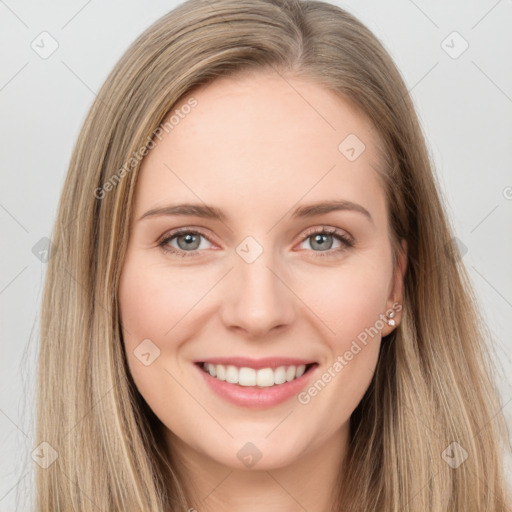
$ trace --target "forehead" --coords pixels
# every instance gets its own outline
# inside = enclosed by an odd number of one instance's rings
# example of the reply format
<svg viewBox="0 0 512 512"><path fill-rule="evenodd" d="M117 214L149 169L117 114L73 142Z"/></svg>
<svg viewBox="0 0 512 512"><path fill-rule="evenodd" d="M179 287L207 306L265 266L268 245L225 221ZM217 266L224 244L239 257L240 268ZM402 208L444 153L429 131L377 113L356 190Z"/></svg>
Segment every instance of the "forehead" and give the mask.
<svg viewBox="0 0 512 512"><path fill-rule="evenodd" d="M268 71L247 71L238 75L218 79L205 86L200 86L176 104L170 115L182 109L193 96L198 104L172 129L176 143L181 131L188 130L178 141L183 144L191 133L197 138L190 143L199 143L207 149L228 147L233 151L236 142L244 143L244 153L251 150L263 158L270 155L273 160L286 149L294 149L290 157L316 149L325 154L338 156L340 142L350 134L357 136L366 146L366 156L376 161L374 149L376 135L372 125L367 118L356 110L346 99L315 82L284 76Z"/></svg>
<svg viewBox="0 0 512 512"><path fill-rule="evenodd" d="M383 193L376 172L379 163L374 129L369 120L338 95L316 83L282 76L271 72L249 72L242 75L217 79L206 86L198 87L176 104L167 119L173 121L143 161L137 191L137 211L174 199L223 204L231 197L250 209L266 203L275 203L290 207L306 195L309 200L341 197L360 202L382 201ZM185 108L192 98L195 102L193 108Z"/></svg>

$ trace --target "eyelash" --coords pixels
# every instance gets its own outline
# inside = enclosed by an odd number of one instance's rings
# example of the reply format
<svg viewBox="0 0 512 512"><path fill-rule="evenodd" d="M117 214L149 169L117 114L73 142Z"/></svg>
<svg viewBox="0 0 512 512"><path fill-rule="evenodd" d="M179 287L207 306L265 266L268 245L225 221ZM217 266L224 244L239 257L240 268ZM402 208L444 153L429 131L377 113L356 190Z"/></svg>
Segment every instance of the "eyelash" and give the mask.
<svg viewBox="0 0 512 512"><path fill-rule="evenodd" d="M350 237L343 234L334 228L323 228L320 230L317 228L313 228L307 231L301 241L301 243L315 235L331 235L342 243L343 246L335 249L331 249L324 251L312 251L315 253L315 257L334 257L343 251L354 246L356 242ZM176 237L182 234L191 234L203 236L204 238L213 243L204 233L195 229L180 228L170 233L161 240L158 244L164 252L174 254L183 257L190 257L199 256L200 251L196 249L193 251L185 251L177 249L168 245L169 242Z"/></svg>

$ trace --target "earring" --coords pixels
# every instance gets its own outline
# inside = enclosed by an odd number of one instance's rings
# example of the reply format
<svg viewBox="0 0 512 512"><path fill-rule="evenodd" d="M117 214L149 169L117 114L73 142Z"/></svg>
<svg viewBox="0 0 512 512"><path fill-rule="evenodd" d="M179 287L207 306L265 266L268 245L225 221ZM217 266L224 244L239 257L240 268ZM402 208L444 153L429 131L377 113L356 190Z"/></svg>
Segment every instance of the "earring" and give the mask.
<svg viewBox="0 0 512 512"><path fill-rule="evenodd" d="M386 322L391 326L395 326L396 323L394 319L395 315L395 311L391 311L387 316L386 314Z"/></svg>

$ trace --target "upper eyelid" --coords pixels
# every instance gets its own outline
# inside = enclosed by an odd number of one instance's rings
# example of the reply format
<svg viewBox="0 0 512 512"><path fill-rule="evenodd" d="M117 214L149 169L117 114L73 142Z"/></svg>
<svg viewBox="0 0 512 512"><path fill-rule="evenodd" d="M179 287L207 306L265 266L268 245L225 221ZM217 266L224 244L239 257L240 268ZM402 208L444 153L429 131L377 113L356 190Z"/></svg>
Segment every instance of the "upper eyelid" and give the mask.
<svg viewBox="0 0 512 512"><path fill-rule="evenodd" d="M199 234L205 238L212 243L216 242L212 241L210 236L206 234L199 228L177 228L176 230L172 230L167 232L159 238L158 243L168 240L172 239L182 234L193 233Z"/></svg>

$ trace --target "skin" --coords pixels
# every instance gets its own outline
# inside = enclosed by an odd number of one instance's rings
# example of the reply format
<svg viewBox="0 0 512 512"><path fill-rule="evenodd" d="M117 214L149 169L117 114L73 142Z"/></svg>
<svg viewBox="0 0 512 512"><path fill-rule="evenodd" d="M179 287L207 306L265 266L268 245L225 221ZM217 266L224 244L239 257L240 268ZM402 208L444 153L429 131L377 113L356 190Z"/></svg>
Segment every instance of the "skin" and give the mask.
<svg viewBox="0 0 512 512"><path fill-rule="evenodd" d="M137 186L129 244L122 271L119 295L125 347L130 371L139 391L165 427L166 449L180 458L187 488L198 511L221 510L250 511L328 511L340 464L347 450L349 419L369 385L376 366L381 339L397 327L385 325L307 405L294 398L272 408L257 410L235 406L212 392L192 362L219 356L298 357L318 361L317 379L348 349L357 336L402 298L405 254L393 269L386 199L375 168L379 165L374 131L370 123L343 99L312 82L261 72L220 79L193 92L198 105L144 157ZM191 216L152 216L137 220L150 209L181 202L205 203L226 211L226 221ZM318 201L339 199L351 201L367 209L373 220L356 211L335 211L303 219L293 219L291 213L296 207ZM157 244L165 234L182 227L201 230L200 244L189 250L182 234L166 244L193 256L184 257L166 252ZM321 246L315 244L315 235L304 235L309 228L336 228L356 241L351 248L329 235ZM355 134L367 147L355 161L348 160L337 147L350 134ZM264 251L250 264L235 251L246 236L252 236ZM161 354L147 367L133 353L143 339L151 339ZM249 441L263 454L252 468L245 467L236 454ZM401 322L399 310L394 321Z"/></svg>

